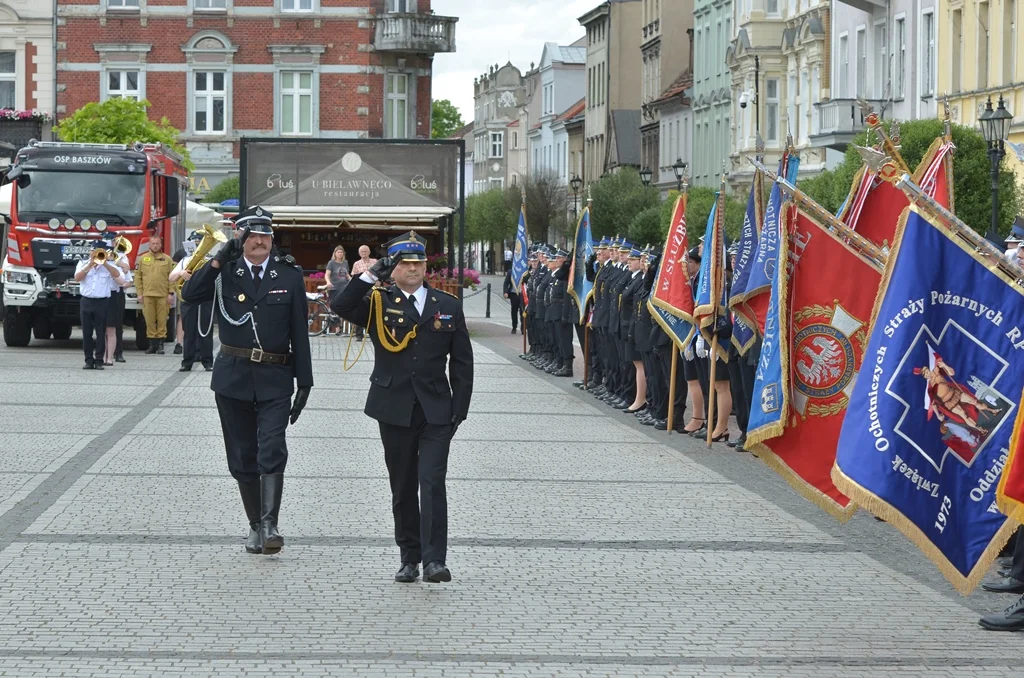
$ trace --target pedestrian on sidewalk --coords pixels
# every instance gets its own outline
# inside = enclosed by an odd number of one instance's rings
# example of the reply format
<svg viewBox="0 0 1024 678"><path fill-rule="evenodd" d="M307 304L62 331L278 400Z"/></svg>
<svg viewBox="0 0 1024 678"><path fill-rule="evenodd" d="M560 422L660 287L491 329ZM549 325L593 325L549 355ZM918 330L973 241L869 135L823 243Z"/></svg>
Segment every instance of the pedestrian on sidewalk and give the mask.
<svg viewBox="0 0 1024 678"><path fill-rule="evenodd" d="M358 248L359 258L352 266L352 277L355 278L368 271L377 263L377 259L371 257L371 251L368 245L363 245ZM356 327L355 339L361 342L364 338L364 328L360 326Z"/></svg>
<svg viewBox="0 0 1024 678"><path fill-rule="evenodd" d="M509 301L511 308L511 334L516 334L520 318L521 296L512 279L512 273L510 269L506 274L503 285L503 297Z"/></svg>
<svg viewBox="0 0 1024 678"><path fill-rule="evenodd" d="M473 383L473 352L462 307L456 297L425 285L426 260L424 239L412 232L388 242L387 255L332 300L332 309L344 319L365 327L374 345L374 367L364 413L377 420L390 482L396 542L400 549L401 565L394 581L411 584L419 575L419 562L424 564L423 577L426 582L448 582L453 578L447 566L447 504L445 484L450 442L468 413ZM395 285L371 291L377 281L393 277ZM383 335L377 329L383 325L386 329Z"/></svg>
<svg viewBox="0 0 1024 678"><path fill-rule="evenodd" d="M244 546L248 553L277 554L285 542L278 529L284 474L288 458L286 427L295 424L306 404L313 381L312 365L307 325L308 312L303 271L288 257L272 256L272 215L256 205L240 212L234 220L241 235L225 243L211 261L192 275L181 290L184 302L197 305L216 300L219 336L222 342L211 379L225 443L229 472L237 480L250 530Z"/></svg>

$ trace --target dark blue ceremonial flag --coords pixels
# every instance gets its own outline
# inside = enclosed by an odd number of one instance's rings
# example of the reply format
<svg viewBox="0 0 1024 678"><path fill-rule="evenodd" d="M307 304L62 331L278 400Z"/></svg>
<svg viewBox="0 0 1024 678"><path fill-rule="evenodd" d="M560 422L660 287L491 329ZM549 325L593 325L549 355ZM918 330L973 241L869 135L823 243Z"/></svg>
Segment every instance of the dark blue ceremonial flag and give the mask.
<svg viewBox="0 0 1024 678"><path fill-rule="evenodd" d="M736 316L746 321L747 331L741 330L744 334L757 323L751 311L745 307L746 291L753 263L757 253L759 239L762 226L763 208L762 204L763 178L761 172L755 172L749 196L734 263L729 304ZM753 339L748 341L745 336L737 338L734 333L733 340L742 355L746 351Z"/></svg>
<svg viewBox="0 0 1024 678"><path fill-rule="evenodd" d="M587 302L593 293L594 282L586 280L586 263L594 253L594 249L591 232L590 211L589 205L583 211L578 222L574 242L574 255L571 267L568 292L572 296L580 310L580 324L587 322L585 311Z"/></svg>
<svg viewBox="0 0 1024 678"><path fill-rule="evenodd" d="M525 205L521 207L516 237L512 265L512 283L518 291L523 277L528 269L528 248L525 209Z"/></svg>
<svg viewBox="0 0 1024 678"><path fill-rule="evenodd" d="M776 267L779 257L779 218L781 206L784 199L780 186L776 183L772 186L765 212L755 255L749 266L748 278L743 292L734 289L734 295L741 295L752 318L757 323L757 329L763 333L768 307L769 297L777 271ZM794 184L799 165L799 156L786 154L780 162L778 172L779 176L794 177Z"/></svg>
<svg viewBox="0 0 1024 678"><path fill-rule="evenodd" d="M966 594L978 584L1016 525L999 512L995 501L999 477L1007 459L1011 432L1024 382L1024 296L1012 281L936 222L911 205L904 226L898 229L876 302L872 330L841 431L833 476L836 486L852 500L898 528L930 558L959 591Z"/></svg>

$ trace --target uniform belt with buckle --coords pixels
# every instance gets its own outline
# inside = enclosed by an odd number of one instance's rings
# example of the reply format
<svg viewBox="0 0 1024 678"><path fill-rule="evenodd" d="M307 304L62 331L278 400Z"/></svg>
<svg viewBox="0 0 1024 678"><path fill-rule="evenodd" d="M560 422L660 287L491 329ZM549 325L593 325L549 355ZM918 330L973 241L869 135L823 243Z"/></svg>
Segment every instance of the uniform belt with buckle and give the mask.
<svg viewBox="0 0 1024 678"><path fill-rule="evenodd" d="M258 348L250 349L246 349L227 346L222 344L220 348L220 352L225 355L236 357L247 358L252 362L261 363L279 364L284 365L288 364L290 360L290 354L278 354L266 352Z"/></svg>

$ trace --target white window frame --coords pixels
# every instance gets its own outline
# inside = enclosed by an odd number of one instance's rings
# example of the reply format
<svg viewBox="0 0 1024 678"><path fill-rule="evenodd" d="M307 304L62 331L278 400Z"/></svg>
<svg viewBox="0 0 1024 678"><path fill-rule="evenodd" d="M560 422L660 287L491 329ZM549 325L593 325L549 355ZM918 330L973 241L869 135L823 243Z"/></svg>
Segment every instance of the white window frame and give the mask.
<svg viewBox="0 0 1024 678"><path fill-rule="evenodd" d="M194 135L207 136L226 136L230 131L229 116L229 103L231 98L230 75L229 71L223 68L202 68L189 71L189 128ZM214 101L218 98L223 98L224 109L223 122L224 126L223 130L200 130L196 128L196 115L197 111L196 102L201 96L205 96L208 105L207 110L207 125L212 125ZM196 89L196 76L204 72L207 76L207 94L201 95ZM218 74L223 76L223 90L212 89L213 77Z"/></svg>
<svg viewBox="0 0 1024 678"><path fill-rule="evenodd" d="M872 40L874 45L874 51L873 56L875 63L874 73L872 77L877 89L873 92L875 100L884 98L887 81L888 67L888 60L887 25L884 19L875 23Z"/></svg>
<svg viewBox="0 0 1024 678"><path fill-rule="evenodd" d="M866 98L868 81L867 78L867 50L868 52L866 27L862 25L857 27L855 35L856 68L855 91L855 96Z"/></svg>
<svg viewBox="0 0 1024 678"><path fill-rule="evenodd" d="M115 97L122 98L126 96L130 96L138 101L145 99L145 70L140 68L111 67L101 71L101 100L104 101ZM134 72L137 74L137 86L135 91L123 87L127 81L127 73ZM115 73L121 74L119 80L122 87L116 90L110 89L110 76Z"/></svg>
<svg viewBox="0 0 1024 678"><path fill-rule="evenodd" d="M767 16L772 17L780 17L780 4L779 0L766 0L766 12ZM774 9L772 8L774 3Z"/></svg>
<svg viewBox="0 0 1024 678"><path fill-rule="evenodd" d="M188 0L188 9L193 12L202 13L222 13L227 11L232 5L232 0ZM223 3L223 7L209 6L210 4L218 1Z"/></svg>
<svg viewBox="0 0 1024 678"><path fill-rule="evenodd" d="M387 117L387 103L405 101L405 118L402 122L402 134L398 134L396 130L398 105L393 105L391 120L385 119L384 130L386 138L410 138L410 89L412 81L407 73L389 72L385 74L385 117ZM391 89L392 82L405 81L404 93L398 93L397 88Z"/></svg>
<svg viewBox="0 0 1024 678"><path fill-rule="evenodd" d="M317 98L316 94L318 83L316 69L283 68L276 75L278 84L275 105L280 133L284 136L312 136L317 132L316 115ZM284 117L282 113L286 94L293 96L292 109L294 129L290 131L284 129ZM310 116L308 132L299 131L301 127L300 115L301 109L300 101L302 96L309 96L310 100L309 112ZM308 74L310 78L310 88L303 88L299 83L303 74ZM284 76L289 73L292 77L293 86L286 89L284 85Z"/></svg>
<svg viewBox="0 0 1024 678"><path fill-rule="evenodd" d="M489 178L487 187L489 191L496 188L499 189L504 189L504 177L498 177L496 178Z"/></svg>
<svg viewBox="0 0 1024 678"><path fill-rule="evenodd" d="M839 35L839 53L837 79L838 89L838 99L849 99L849 36L848 32L844 32ZM791 101L791 95L787 94Z"/></svg>
<svg viewBox="0 0 1024 678"><path fill-rule="evenodd" d="M14 50L0 50L4 53L10 53L13 57L13 70L9 72L0 72L0 82L8 82L12 83L13 99L12 104L12 108L19 109L18 96L18 86L17 82L18 78L18 52Z"/></svg>
<svg viewBox="0 0 1024 678"><path fill-rule="evenodd" d="M511 149L518 150L519 146L518 143L518 131L512 131L512 144Z"/></svg>
<svg viewBox="0 0 1024 678"><path fill-rule="evenodd" d="M765 84L766 102L765 112L766 128L766 142L779 142L779 109L780 99L779 94L780 82L780 78L766 78ZM775 95L773 98L770 94L771 89L769 84L774 82L775 90ZM774 123L774 133L772 133L772 123Z"/></svg>
<svg viewBox="0 0 1024 678"><path fill-rule="evenodd" d="M136 12L140 11L141 0L103 0L105 10L119 12L121 11Z"/></svg>
<svg viewBox="0 0 1024 678"><path fill-rule="evenodd" d="M491 131L489 134L489 153L488 158L493 159L499 159L504 158L504 131Z"/></svg>
<svg viewBox="0 0 1024 678"><path fill-rule="evenodd" d="M277 4L277 10L282 13L297 14L319 12L319 0L308 0L310 4L309 9L301 7L302 3L308 1L306 0L276 0Z"/></svg>
<svg viewBox="0 0 1024 678"><path fill-rule="evenodd" d="M906 18L905 14L899 14L894 19L894 24L895 28L893 37L895 46L894 77L894 85L893 98L899 100L905 98L906 69Z"/></svg>
<svg viewBox="0 0 1024 678"><path fill-rule="evenodd" d="M936 31L936 17L932 7L922 11L921 30L921 65L920 69L921 77L921 97L934 97L936 77L936 53L935 49ZM930 34L926 34L926 29L930 23Z"/></svg>

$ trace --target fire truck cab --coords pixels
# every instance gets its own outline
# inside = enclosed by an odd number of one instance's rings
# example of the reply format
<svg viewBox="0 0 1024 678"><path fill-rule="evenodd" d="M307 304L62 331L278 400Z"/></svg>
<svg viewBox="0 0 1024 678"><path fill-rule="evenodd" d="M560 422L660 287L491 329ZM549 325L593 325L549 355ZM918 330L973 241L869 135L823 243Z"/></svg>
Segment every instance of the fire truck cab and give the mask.
<svg viewBox="0 0 1024 678"><path fill-rule="evenodd" d="M4 215L6 254L2 262L3 279L4 339L7 346L27 346L32 339L68 339L74 326L80 325L78 284L73 280L77 261L89 257L103 234L123 235L133 246L128 260L134 270L136 257L148 250L151 235L162 236L166 248L184 239L186 173L180 155L162 144L101 144L33 141L19 152L7 177L10 182L10 215ZM145 324L136 292L133 286L126 290L126 324L134 324L138 348L146 348Z"/></svg>

